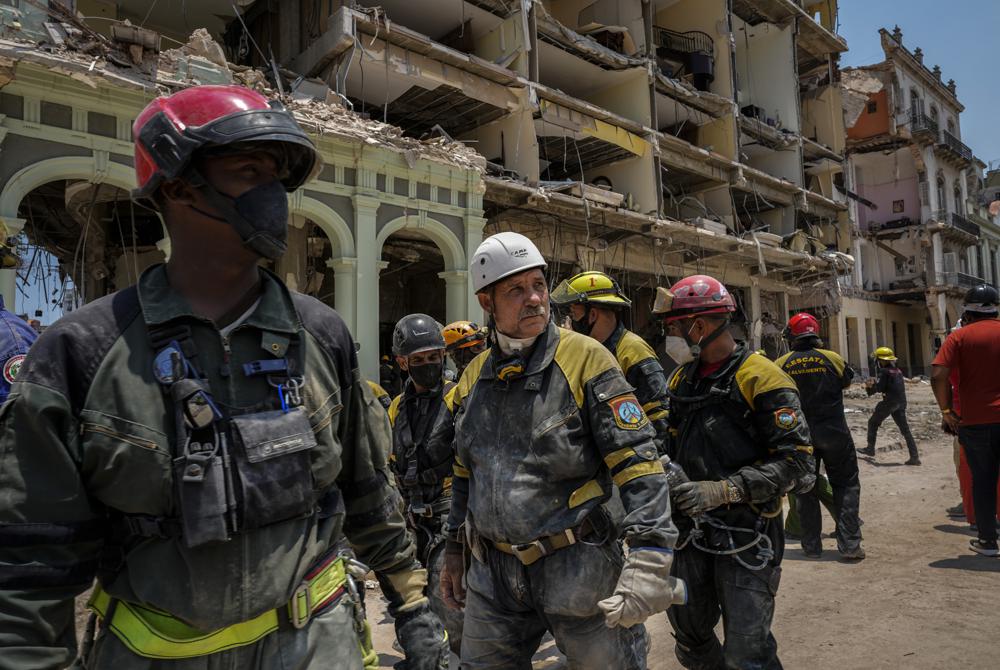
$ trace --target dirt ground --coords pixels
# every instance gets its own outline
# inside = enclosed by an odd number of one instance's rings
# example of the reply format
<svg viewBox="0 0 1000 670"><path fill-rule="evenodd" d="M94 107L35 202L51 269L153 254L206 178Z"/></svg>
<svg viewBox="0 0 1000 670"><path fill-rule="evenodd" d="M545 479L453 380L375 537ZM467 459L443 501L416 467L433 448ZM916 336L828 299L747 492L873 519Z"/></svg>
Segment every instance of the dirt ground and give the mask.
<svg viewBox="0 0 1000 670"><path fill-rule="evenodd" d="M983 558L968 551L968 539L974 536L965 522L947 518L944 510L960 501L952 457L952 440L938 429L939 416L928 383L908 383L910 424L921 451L922 467L902 466L907 455L900 435L890 418L880 431L876 459L861 461L862 496L861 511L867 560L853 565L838 561L835 540L826 539L823 559L805 559L797 542L788 541L773 630L779 645L779 655L786 669L954 669L997 664L1000 623L1000 559ZM673 641L665 616L659 615L647 623L653 642L649 658L649 670L679 670L673 654ZM381 598L370 598L376 645L385 669L402 657L393 647L393 631ZM878 397L868 399L858 385L848 391L847 413L857 446L864 446L867 419ZM549 670L566 667L550 639L537 654L534 667ZM824 533L834 526L824 511Z"/></svg>
<svg viewBox="0 0 1000 670"><path fill-rule="evenodd" d="M960 501L952 457L952 441L939 430L939 416L927 382L908 383L910 424L921 451L922 467L903 466L906 454L901 437L890 418L880 431L877 458L861 460L862 498L861 511L867 560L853 565L838 561L835 540L826 539L823 559L806 559L796 541L788 541L773 628L783 665L790 670L956 669L970 667L997 667L1000 623L1000 559L983 558L968 551L968 539L974 536L965 522L947 518L944 510ZM378 590L369 591L369 616L383 669L403 658L393 647L394 631ZM679 670L673 654L673 641L665 615L658 615L647 623L652 639L649 670ZM848 391L847 414L857 446L865 445L865 425L877 398L868 399L858 385ZM535 658L534 668L549 670L567 668L551 639L545 641ZM824 511L824 533L834 526ZM451 668L459 668L458 658L452 658Z"/></svg>

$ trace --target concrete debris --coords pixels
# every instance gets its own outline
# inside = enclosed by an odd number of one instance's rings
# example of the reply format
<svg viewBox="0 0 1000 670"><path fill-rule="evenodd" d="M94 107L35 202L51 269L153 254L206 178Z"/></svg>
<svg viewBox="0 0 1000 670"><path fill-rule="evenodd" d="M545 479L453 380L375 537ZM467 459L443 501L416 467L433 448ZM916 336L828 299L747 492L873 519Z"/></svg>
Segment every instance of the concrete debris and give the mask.
<svg viewBox="0 0 1000 670"><path fill-rule="evenodd" d="M145 66L145 56L137 66L127 48L120 52L107 42L95 45L70 25L62 23L70 37L62 46L47 45L43 47L30 41L0 39L0 88L16 77L17 62L31 62L74 79L96 89L102 79L114 85L132 89L136 88L168 94L185 87L200 84L240 84L269 97L278 97L264 73L253 68L227 64L221 47L204 28L195 30L185 46L159 53L157 65L151 74ZM320 135L337 136L394 151L412 168L420 158L479 172L485 172L485 159L474 150L445 136L423 141L404 136L400 127L364 118L345 108L339 98L328 88L323 100L316 99L315 82L311 82L310 94L303 99L285 98L285 102L305 128ZM153 37L144 33L127 33L143 47L143 56L154 51Z"/></svg>
<svg viewBox="0 0 1000 670"><path fill-rule="evenodd" d="M853 127L864 110L870 95L879 92L885 87L880 79L861 69L846 69L841 71L842 104L844 112L845 127L849 128Z"/></svg>

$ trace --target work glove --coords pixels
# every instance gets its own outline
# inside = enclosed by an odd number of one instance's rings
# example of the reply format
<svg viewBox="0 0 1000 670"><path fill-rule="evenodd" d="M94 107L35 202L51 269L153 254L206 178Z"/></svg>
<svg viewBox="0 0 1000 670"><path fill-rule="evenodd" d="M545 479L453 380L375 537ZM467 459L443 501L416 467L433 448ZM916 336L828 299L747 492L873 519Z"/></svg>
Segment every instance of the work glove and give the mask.
<svg viewBox="0 0 1000 670"><path fill-rule="evenodd" d="M675 505L681 512L690 516L696 516L726 504L741 502L742 496L740 489L728 479L718 481L693 481L680 484L674 489L672 498Z"/></svg>
<svg viewBox="0 0 1000 670"><path fill-rule="evenodd" d="M446 633L442 622L425 601L412 609L397 613L395 617L395 628L397 640L405 655L405 660L394 664L394 670L447 670L449 653Z"/></svg>
<svg viewBox="0 0 1000 670"><path fill-rule="evenodd" d="M598 607L603 611L607 627L629 627L642 623L652 615L667 610L672 604L685 604L687 599L686 587L683 581L669 575L673 554L672 550L652 547L641 547L630 550L620 575L613 595L598 602Z"/></svg>
<svg viewBox="0 0 1000 670"><path fill-rule="evenodd" d="M464 548L461 543L447 540L445 549L444 566L439 578L440 584L441 598L449 608L459 610L464 607L466 594L463 580L465 572L464 559Z"/></svg>

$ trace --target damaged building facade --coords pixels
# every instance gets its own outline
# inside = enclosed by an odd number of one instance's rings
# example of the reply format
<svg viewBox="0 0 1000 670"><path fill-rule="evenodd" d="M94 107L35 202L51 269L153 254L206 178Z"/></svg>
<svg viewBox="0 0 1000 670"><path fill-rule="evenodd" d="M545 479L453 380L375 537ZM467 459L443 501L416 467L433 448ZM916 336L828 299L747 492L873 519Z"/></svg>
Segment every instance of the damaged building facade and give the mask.
<svg viewBox="0 0 1000 670"><path fill-rule="evenodd" d="M962 298L968 289L985 282L997 285L1000 250L997 245L997 225L989 210L983 164L962 141L960 117L963 110L954 80L944 81L940 67L925 64L921 48L904 46L902 32L897 26L892 32L882 29L879 34L886 59L878 64L843 71L845 89L863 98L864 108L855 113L848 134L849 167L856 195L851 202L856 228L853 252L856 262L852 276L843 280L842 310L850 362L855 364L876 346L891 345L911 374L926 374L935 351L961 315Z"/></svg>
<svg viewBox="0 0 1000 670"><path fill-rule="evenodd" d="M837 4L786 0L431 0L201 2L185 16L141 2L80 1L55 4L39 18L33 5L5 14L0 49L2 133L0 214L9 230L52 252L85 301L129 284L142 269L170 252L158 217L131 204L131 121L152 96L196 83L241 83L287 99L318 144L328 165L318 179L291 197L293 216L290 252L273 267L290 285L327 301L345 316L360 344L364 373L374 375L395 321L409 311L425 311L441 321L483 317L468 282L467 261L485 234L514 229L533 238L549 261L553 283L582 269L602 269L619 279L633 298L632 327L655 341L658 329L649 320L654 288L697 271L716 275L735 291L744 309L740 327L753 343L777 354L788 310L804 306L822 311L831 344L847 356L850 336L840 308L842 277L856 277L843 96L837 62L847 43L835 33ZM5 297L13 297L17 275L8 269L0 279ZM205 29L189 39L192 24Z"/></svg>

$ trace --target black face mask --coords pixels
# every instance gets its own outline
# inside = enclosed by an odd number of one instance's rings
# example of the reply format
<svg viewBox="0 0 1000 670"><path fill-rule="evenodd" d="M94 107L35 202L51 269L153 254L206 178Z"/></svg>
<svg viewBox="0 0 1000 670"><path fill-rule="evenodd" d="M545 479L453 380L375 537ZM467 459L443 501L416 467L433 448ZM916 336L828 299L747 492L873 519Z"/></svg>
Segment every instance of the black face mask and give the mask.
<svg viewBox="0 0 1000 670"><path fill-rule="evenodd" d="M443 372L443 362L441 363L430 363L419 365L412 365L408 367L408 371L409 375L415 384L425 389L432 389L441 383Z"/></svg>
<svg viewBox="0 0 1000 670"><path fill-rule="evenodd" d="M213 219L227 223L234 227L246 246L265 258L273 260L279 258L287 249L287 233L289 212L286 189L280 181L277 180L255 187L235 198L225 195L206 183L200 189L207 199L222 216L209 213L192 206L194 210Z"/></svg>
<svg viewBox="0 0 1000 670"><path fill-rule="evenodd" d="M587 308L582 318L578 320L571 318L571 327L574 332L589 336L592 331L594 324L588 322L591 309Z"/></svg>

